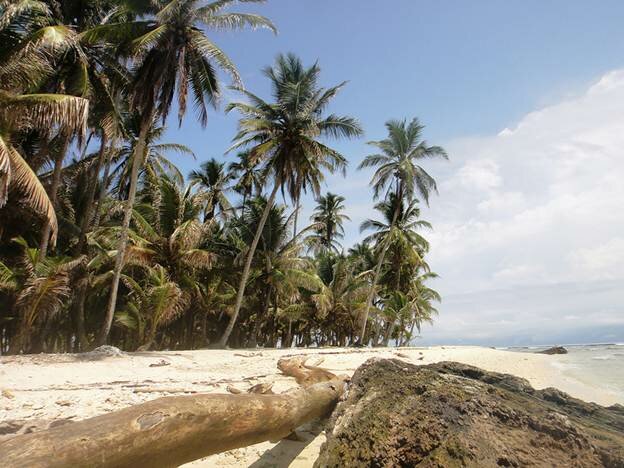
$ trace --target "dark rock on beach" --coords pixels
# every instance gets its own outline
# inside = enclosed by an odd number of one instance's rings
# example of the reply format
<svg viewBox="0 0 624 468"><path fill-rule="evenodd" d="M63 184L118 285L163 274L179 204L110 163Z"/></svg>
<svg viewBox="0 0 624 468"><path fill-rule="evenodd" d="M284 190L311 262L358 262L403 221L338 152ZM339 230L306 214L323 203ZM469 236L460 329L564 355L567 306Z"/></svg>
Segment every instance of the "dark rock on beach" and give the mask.
<svg viewBox="0 0 624 468"><path fill-rule="evenodd" d="M370 359L355 372L348 394L335 410L328 424L327 437L315 467L408 467L419 466L436 467L489 466L522 467L527 466L624 467L624 415L620 404L607 408L595 404L583 402L555 389L534 390L526 380L508 375L489 372L462 364L447 362L424 366L416 366L397 360Z"/></svg>
<svg viewBox="0 0 624 468"><path fill-rule="evenodd" d="M556 347L552 347L545 350L539 351L536 353L543 354L551 355L560 354L566 354L568 353L567 349L561 346L554 346Z"/></svg>

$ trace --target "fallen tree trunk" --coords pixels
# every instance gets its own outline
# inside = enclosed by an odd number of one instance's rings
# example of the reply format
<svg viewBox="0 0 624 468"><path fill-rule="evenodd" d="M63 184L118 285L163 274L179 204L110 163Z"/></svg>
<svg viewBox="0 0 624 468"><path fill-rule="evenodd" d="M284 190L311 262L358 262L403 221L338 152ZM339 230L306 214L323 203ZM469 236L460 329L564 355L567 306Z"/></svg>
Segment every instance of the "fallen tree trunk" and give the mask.
<svg viewBox="0 0 624 468"><path fill-rule="evenodd" d="M305 364L300 358L281 360L279 367L287 375L296 376L298 383L306 375L312 376L305 380L308 385L280 394L237 394L233 395L207 394L161 398L103 415L39 432L17 436L0 444L0 456L3 466L53 467L70 466L110 467L133 466L175 466L213 454L270 440L277 441L287 436L304 423L329 414L345 390L345 380L325 371ZM320 380L313 381L315 375Z"/></svg>

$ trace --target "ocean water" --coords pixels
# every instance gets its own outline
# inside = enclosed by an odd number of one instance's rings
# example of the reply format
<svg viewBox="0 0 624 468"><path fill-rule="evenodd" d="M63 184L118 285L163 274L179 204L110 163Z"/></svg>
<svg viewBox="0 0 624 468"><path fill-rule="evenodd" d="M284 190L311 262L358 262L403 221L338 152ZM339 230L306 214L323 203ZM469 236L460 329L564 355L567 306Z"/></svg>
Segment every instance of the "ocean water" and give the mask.
<svg viewBox="0 0 624 468"><path fill-rule="evenodd" d="M562 355L553 355L552 365L558 368L564 374L579 381L602 389L607 392L617 395L619 400L624 404L624 342L615 344L562 345L568 350L568 354ZM509 347L508 351L525 352L535 352L549 348L551 346L538 346L536 347Z"/></svg>

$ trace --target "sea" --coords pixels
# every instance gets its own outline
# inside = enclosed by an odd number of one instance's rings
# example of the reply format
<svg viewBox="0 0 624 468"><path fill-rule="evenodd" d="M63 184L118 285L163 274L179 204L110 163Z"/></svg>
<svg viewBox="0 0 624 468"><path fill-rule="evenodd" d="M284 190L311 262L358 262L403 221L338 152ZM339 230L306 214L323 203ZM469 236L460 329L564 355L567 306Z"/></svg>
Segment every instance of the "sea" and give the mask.
<svg viewBox="0 0 624 468"><path fill-rule="evenodd" d="M620 401L624 402L624 343L612 343L610 344L574 344L560 345L567 349L569 354L561 355L556 355L551 364L559 369L564 375L587 384L601 388L619 396ZM533 353L553 347L548 346L512 347L496 349L505 349L509 351Z"/></svg>

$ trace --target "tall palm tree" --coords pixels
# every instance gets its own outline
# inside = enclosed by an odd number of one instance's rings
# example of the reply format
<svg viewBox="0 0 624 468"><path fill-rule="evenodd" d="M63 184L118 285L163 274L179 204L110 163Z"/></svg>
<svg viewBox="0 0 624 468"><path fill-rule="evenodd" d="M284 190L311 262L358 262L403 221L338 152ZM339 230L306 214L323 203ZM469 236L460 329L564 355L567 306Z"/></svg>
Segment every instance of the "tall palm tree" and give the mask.
<svg viewBox="0 0 624 468"><path fill-rule="evenodd" d="M342 247L338 239L344 238L344 222L351 219L343 213L345 209L344 204L345 198L327 191L327 194L320 197L317 201L317 205L310 219L316 225L316 233L308 238L311 246L316 253L325 252L323 253L333 252L338 253Z"/></svg>
<svg viewBox="0 0 624 468"><path fill-rule="evenodd" d="M415 118L411 122L391 120L386 123L388 138L368 143L379 149L380 153L372 154L366 157L360 165L360 169L372 167L377 167L371 182L374 190L375 200L384 190L386 196L393 191L398 200L406 199L409 203L418 192L428 204L430 192L437 191L436 181L418 164L421 160L433 158L449 159L445 151L441 146L430 146L422 138L423 125ZM361 344L364 344L365 334L369 311L376 293L379 277L389 243L387 240L380 250L364 312L360 335ZM399 213L400 203L397 203L390 225L390 229L394 229Z"/></svg>
<svg viewBox="0 0 624 468"><path fill-rule="evenodd" d="M293 216L285 216L285 206L273 205L269 213L268 219L264 225L259 243L254 256L254 283L259 291L260 307L257 311L254 326L254 330L251 340L251 346L256 346L261 330L261 325L266 321L271 301L276 309L280 298L291 299L299 296L299 288L316 291L320 285L317 277L312 272L312 263L300 255L302 249L301 238L308 230L304 230L295 237L291 236L293 224ZM267 201L262 196L249 201L246 206L242 217L236 219L234 223L235 231L246 246L252 241L263 214Z"/></svg>
<svg viewBox="0 0 624 468"><path fill-rule="evenodd" d="M238 89L250 102L240 102L228 104L227 111L236 110L243 115L239 122L239 131L230 150L249 146L254 159L262 162L263 169L272 180L273 186L257 230L249 249L241 277L235 305L227 327L219 343L220 347L226 345L239 314L254 254L265 223L278 191L286 192L294 202L298 201L300 194L309 188L318 198L324 169L332 172L346 167L346 159L340 153L321 142L322 137L357 137L363 133L359 123L351 117L342 117L333 114L322 116L325 109L344 84L326 89L318 86L320 68L317 63L307 69L295 55L278 55L275 66L265 69L264 73L271 80L274 103L269 103L244 89Z"/></svg>
<svg viewBox="0 0 624 468"><path fill-rule="evenodd" d="M229 215L231 209L231 205L225 193L230 189L229 184L233 177L232 173L225 171L225 163L220 163L214 158L213 158L201 164L201 170L193 170L189 175L190 182L194 185L199 187L205 201L204 210L204 222L215 218L217 208L222 219L226 219Z"/></svg>
<svg viewBox="0 0 624 468"><path fill-rule="evenodd" d="M201 125L205 126L207 122L207 104L214 105L219 96L219 88L214 63L231 75L235 82L240 85L240 78L233 62L205 35L204 30L240 29L246 27L276 29L269 20L259 15L236 13L226 13L222 11L236 0L220 0L199 6L197 0L155 1L143 14L142 18L130 24L126 22L104 25L90 29L85 37L92 42L105 41L120 44L119 51L128 53L133 59L135 69L133 82L131 104L143 115L133 161L128 196L117 253L109 303L98 341L100 345L106 341L113 320L131 217L137 189L138 176L143 163L149 128L157 115L166 120L176 94L178 104L178 119L180 126L186 110L188 94L192 93ZM252 3L261 0L247 0Z"/></svg>

